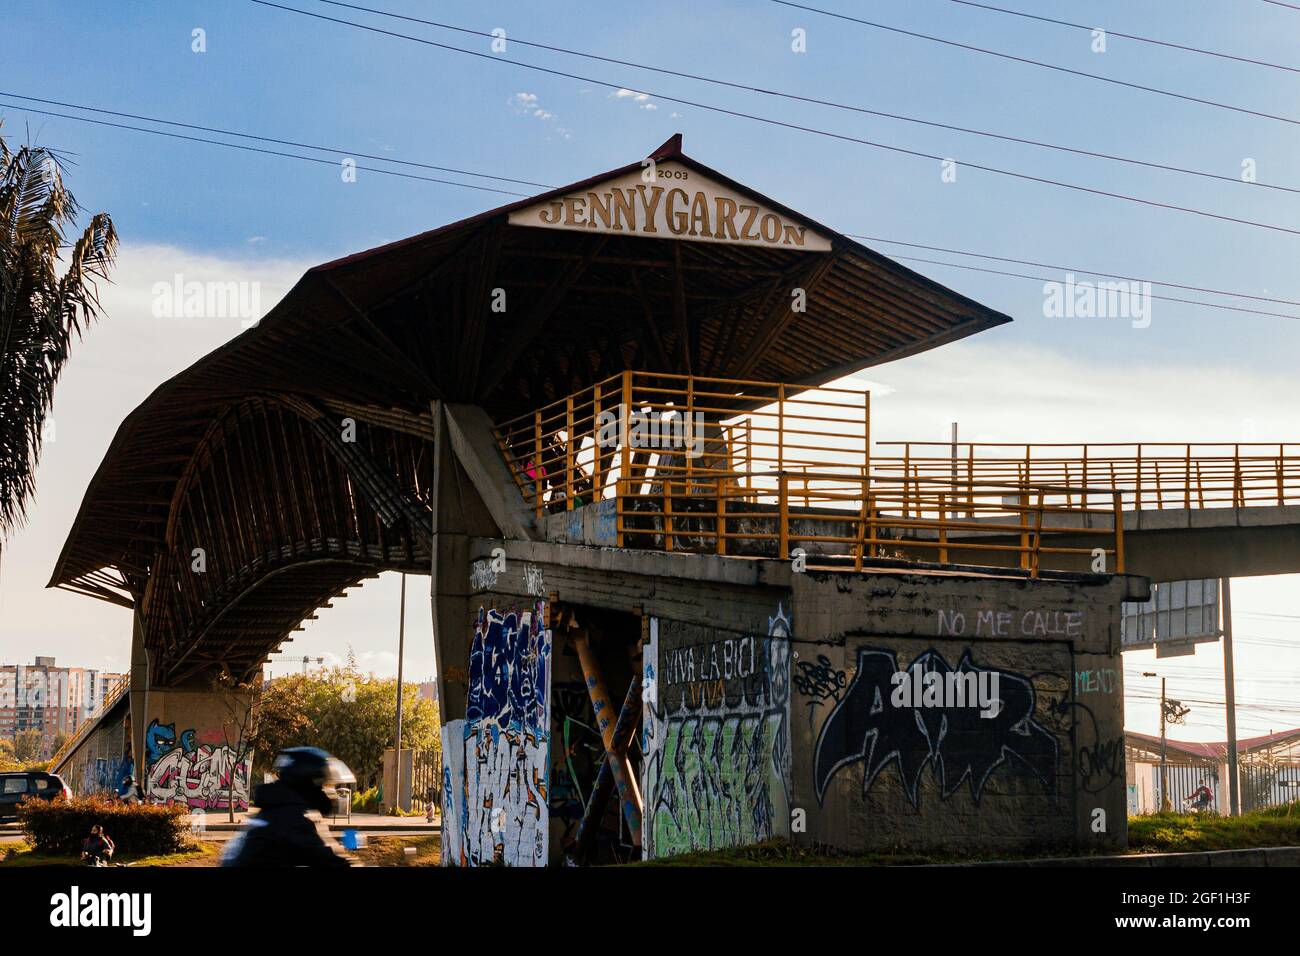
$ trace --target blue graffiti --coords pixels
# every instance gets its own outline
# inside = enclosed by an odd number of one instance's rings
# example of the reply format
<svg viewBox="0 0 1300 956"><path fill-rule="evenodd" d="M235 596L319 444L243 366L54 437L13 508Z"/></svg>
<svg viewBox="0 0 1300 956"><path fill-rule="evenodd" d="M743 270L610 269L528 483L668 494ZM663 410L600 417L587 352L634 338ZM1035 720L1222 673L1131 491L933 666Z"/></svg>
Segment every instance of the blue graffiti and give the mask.
<svg viewBox="0 0 1300 956"><path fill-rule="evenodd" d="M605 499L597 503L595 539L597 543L606 544L612 544L617 538L617 502L613 499Z"/></svg>
<svg viewBox="0 0 1300 956"><path fill-rule="evenodd" d="M504 614L494 609L480 609L470 656L469 690L465 720L467 731L480 721L493 721L499 728L507 726L545 735L550 729L545 724L545 691L548 685L549 642L542 637L541 606L539 601L531 615L512 610Z"/></svg>
<svg viewBox="0 0 1300 956"><path fill-rule="evenodd" d="M129 756L125 755L120 758L105 757L97 758L88 766L84 781L86 792L112 792L121 795L126 791L126 780L134 775L133 762Z"/></svg>
<svg viewBox="0 0 1300 956"><path fill-rule="evenodd" d="M146 732L146 743L147 764L151 765L178 747L178 740L174 723L163 725L155 718L150 724ZM179 746L184 754L193 754L197 752L198 746L195 729L189 729L182 732L179 737Z"/></svg>
<svg viewBox="0 0 1300 956"><path fill-rule="evenodd" d="M176 747L177 743L175 724L162 725L154 718L147 729L145 737L145 743L147 758L147 764L152 764L159 760Z"/></svg>

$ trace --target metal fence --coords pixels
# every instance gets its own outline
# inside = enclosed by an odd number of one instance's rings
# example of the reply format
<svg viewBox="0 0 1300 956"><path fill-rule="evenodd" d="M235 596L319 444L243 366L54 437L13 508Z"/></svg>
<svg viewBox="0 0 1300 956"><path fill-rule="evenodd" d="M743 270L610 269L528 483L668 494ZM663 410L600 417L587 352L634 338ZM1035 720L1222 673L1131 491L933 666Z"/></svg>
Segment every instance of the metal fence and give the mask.
<svg viewBox="0 0 1300 956"><path fill-rule="evenodd" d="M1103 495L1120 492L1126 509L1197 509L1231 507L1283 506L1300 502L1300 444L1251 442L1199 443L1144 442L1140 443L956 443L937 441L879 441L872 463L878 469L904 475L959 475L970 481L1016 481L1096 488Z"/></svg>
<svg viewBox="0 0 1300 956"><path fill-rule="evenodd" d="M412 810L426 813L428 804L432 800L435 812L440 808L443 784L441 752L433 749L415 750L413 754L411 788L411 802Z"/></svg>
<svg viewBox="0 0 1300 956"><path fill-rule="evenodd" d="M1259 762L1243 762L1239 765L1240 809L1244 813L1282 805L1300 800L1300 767ZM1228 782L1223 776L1223 765L1199 764L1169 764L1163 773L1167 776L1170 810L1175 813L1199 812L1195 802L1188 799L1204 784L1210 790L1211 800L1199 811L1227 815L1230 809ZM1157 763L1151 768L1154 809L1159 810L1162 804L1162 773Z"/></svg>

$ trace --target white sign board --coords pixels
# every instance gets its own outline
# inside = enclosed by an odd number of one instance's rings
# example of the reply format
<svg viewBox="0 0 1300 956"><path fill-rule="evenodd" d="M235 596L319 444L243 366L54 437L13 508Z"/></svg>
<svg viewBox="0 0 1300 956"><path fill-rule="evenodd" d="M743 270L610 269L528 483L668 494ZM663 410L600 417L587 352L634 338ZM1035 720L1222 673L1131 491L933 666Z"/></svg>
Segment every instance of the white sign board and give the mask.
<svg viewBox="0 0 1300 956"><path fill-rule="evenodd" d="M678 162L666 161L509 213L508 221L512 225L705 242L824 252L832 250L830 238L748 196L739 193Z"/></svg>
<svg viewBox="0 0 1300 956"><path fill-rule="evenodd" d="M1152 598L1144 603L1122 603L1122 650L1156 649L1159 656L1176 656L1193 653L1192 644L1218 640L1221 635L1219 616L1219 579L1200 579L1152 584Z"/></svg>

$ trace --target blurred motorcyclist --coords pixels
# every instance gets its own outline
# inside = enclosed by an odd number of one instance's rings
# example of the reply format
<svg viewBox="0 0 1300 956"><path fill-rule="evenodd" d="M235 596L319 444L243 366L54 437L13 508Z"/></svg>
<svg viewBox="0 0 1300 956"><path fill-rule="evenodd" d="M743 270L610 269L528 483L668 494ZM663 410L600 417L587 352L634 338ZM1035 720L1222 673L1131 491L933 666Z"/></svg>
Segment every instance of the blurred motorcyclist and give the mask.
<svg viewBox="0 0 1300 956"><path fill-rule="evenodd" d="M222 856L222 866L278 867L283 866L352 866L356 860L344 852L332 838L320 819L309 816L312 811L324 816L334 810L338 786L355 784L355 777L341 761L322 750L312 747L287 748L276 755L273 767L277 780L257 786L252 803L260 812L247 821L246 828L228 843Z"/></svg>
<svg viewBox="0 0 1300 956"><path fill-rule="evenodd" d="M140 790L133 776L129 775L123 781L119 794L119 800L124 803L129 804L136 804L141 802L141 797Z"/></svg>

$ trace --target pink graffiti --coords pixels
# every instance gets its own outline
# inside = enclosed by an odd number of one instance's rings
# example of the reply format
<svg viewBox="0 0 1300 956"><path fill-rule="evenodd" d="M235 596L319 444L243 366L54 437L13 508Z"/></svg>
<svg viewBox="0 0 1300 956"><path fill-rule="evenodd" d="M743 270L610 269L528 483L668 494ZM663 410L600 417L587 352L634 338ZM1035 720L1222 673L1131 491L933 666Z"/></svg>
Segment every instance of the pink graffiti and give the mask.
<svg viewBox="0 0 1300 956"><path fill-rule="evenodd" d="M182 803L192 808L205 810L226 809L230 806L230 791L232 776L234 781L234 804L236 810L247 810L249 795L249 758L235 761L235 753L230 747L204 744L188 754L178 747L162 757L149 768L146 784L147 795L152 801L170 804Z"/></svg>

